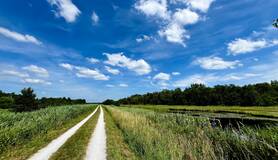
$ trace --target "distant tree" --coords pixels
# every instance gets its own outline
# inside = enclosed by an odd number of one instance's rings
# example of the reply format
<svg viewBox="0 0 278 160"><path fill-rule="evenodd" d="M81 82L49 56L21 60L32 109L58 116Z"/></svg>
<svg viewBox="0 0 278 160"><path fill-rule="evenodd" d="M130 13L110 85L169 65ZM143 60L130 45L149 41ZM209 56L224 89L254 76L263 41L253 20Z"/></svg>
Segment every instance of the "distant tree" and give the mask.
<svg viewBox="0 0 278 160"><path fill-rule="evenodd" d="M25 89L21 90L21 94L16 97L15 100L14 110L18 112L31 111L39 109L38 102L36 98L36 94L34 93L33 89L29 88L23 88Z"/></svg>
<svg viewBox="0 0 278 160"><path fill-rule="evenodd" d="M120 102L119 101L115 101L111 99L108 99L103 102L102 103L102 104L107 105L112 105L119 106L120 104Z"/></svg>
<svg viewBox="0 0 278 160"><path fill-rule="evenodd" d="M4 109L11 108L14 103L14 99L10 96L3 96L5 97L0 97L0 108Z"/></svg>
<svg viewBox="0 0 278 160"><path fill-rule="evenodd" d="M278 28L278 19L277 19L273 21L273 26L277 28Z"/></svg>

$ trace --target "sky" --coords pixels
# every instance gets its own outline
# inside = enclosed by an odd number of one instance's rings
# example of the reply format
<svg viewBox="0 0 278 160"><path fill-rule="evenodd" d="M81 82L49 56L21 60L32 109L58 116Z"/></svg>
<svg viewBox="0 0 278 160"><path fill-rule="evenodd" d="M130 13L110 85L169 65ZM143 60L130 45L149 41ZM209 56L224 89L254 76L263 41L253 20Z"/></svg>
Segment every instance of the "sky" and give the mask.
<svg viewBox="0 0 278 160"><path fill-rule="evenodd" d="M22 1L16 0L0 1L0 90L19 93L23 87L32 87L39 97L60 97L83 98L90 102L100 102L108 98L117 99L131 95L157 91L164 89L185 88L194 83L202 83L208 86L220 84L230 84L243 85L251 83L269 82L278 79L278 29L272 26L273 20L278 18L277 10L278 6L278 0L154 0L26 0Z"/></svg>

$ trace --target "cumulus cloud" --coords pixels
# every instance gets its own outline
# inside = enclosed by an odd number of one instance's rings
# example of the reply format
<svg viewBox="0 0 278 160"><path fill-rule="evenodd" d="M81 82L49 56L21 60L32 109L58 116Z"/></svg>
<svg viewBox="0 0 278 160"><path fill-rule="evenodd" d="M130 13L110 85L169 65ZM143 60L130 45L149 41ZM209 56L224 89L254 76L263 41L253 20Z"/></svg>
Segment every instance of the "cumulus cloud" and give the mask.
<svg viewBox="0 0 278 160"><path fill-rule="evenodd" d="M128 87L128 85L123 83L119 84L120 87Z"/></svg>
<svg viewBox="0 0 278 160"><path fill-rule="evenodd" d="M157 74L152 78L155 80L163 80L167 81L170 80L170 75L166 73L161 73L163 72Z"/></svg>
<svg viewBox="0 0 278 160"><path fill-rule="evenodd" d="M13 76L21 78L25 78L29 77L29 74L25 73L23 73L13 70L4 70L3 72L2 70L2 74L10 76Z"/></svg>
<svg viewBox="0 0 278 160"><path fill-rule="evenodd" d="M95 80L109 80L110 77L103 74L97 69L90 69L85 67L77 66L65 63L61 63L60 66L68 70L75 72L75 73L77 77L86 78L91 78Z"/></svg>
<svg viewBox="0 0 278 160"><path fill-rule="evenodd" d="M166 40L169 42L181 44L181 45L186 46L184 40L185 39L189 39L190 37L187 33L187 31L180 25L176 23L172 23L174 24L170 24L166 27L158 32L161 37L166 37Z"/></svg>
<svg viewBox="0 0 278 160"><path fill-rule="evenodd" d="M81 14L81 11L73 4L71 0L47 0L51 5L56 7L58 11L56 12L56 16L59 17L63 17L66 21L70 23L74 22L79 14Z"/></svg>
<svg viewBox="0 0 278 160"><path fill-rule="evenodd" d="M108 66L105 66L106 71L107 71L112 74L117 75L121 72L117 69L114 69Z"/></svg>
<svg viewBox="0 0 278 160"><path fill-rule="evenodd" d="M73 70L74 66L70 64L66 63L62 63L60 64L59 65L59 66L64 68L68 70Z"/></svg>
<svg viewBox="0 0 278 160"><path fill-rule="evenodd" d="M207 12L211 5L215 0L181 0L179 1L183 1L187 4L193 9L195 9L199 10L203 12Z"/></svg>
<svg viewBox="0 0 278 160"><path fill-rule="evenodd" d="M194 62L194 64L199 65L200 65L201 68L211 70L217 70L228 69L232 69L238 66L239 66L243 65L238 60L232 61L226 61L219 57L200 57L202 58L197 58Z"/></svg>
<svg viewBox="0 0 278 160"><path fill-rule="evenodd" d="M42 42L41 42L33 36L26 34L25 35L20 33L15 32L5 28L1 27L0 28L0 34L1 34L6 37L9 38L10 38L17 41L22 42L32 43L38 45L42 44Z"/></svg>
<svg viewBox="0 0 278 160"><path fill-rule="evenodd" d="M175 76L180 75L180 72L172 72L171 74Z"/></svg>
<svg viewBox="0 0 278 160"><path fill-rule="evenodd" d="M101 73L99 70L95 69L91 69L84 67L80 67L76 66L75 68L77 71L76 76L78 77L87 78L91 78L95 80L109 80L109 76L107 76Z"/></svg>
<svg viewBox="0 0 278 160"><path fill-rule="evenodd" d="M87 59L90 63L95 64L101 62L97 59L92 57L91 58L87 58Z"/></svg>
<svg viewBox="0 0 278 160"><path fill-rule="evenodd" d="M21 69L23 69L36 74L37 75L43 77L48 77L49 75L48 71L44 68L36 66L37 65L28 65L30 66L26 66Z"/></svg>
<svg viewBox="0 0 278 160"><path fill-rule="evenodd" d="M140 43L146 41L148 41L152 39L152 37L145 35L143 35L138 38L136 38L136 42Z"/></svg>
<svg viewBox="0 0 278 160"><path fill-rule="evenodd" d="M169 86L168 81L170 80L171 76L172 75L165 73L161 72L157 74L153 77L153 81L151 82L153 85L157 85L161 87L162 88L167 88L165 87Z"/></svg>
<svg viewBox="0 0 278 160"><path fill-rule="evenodd" d="M98 24L99 20L99 17L94 11L91 16L91 18L93 25L94 25Z"/></svg>
<svg viewBox="0 0 278 160"><path fill-rule="evenodd" d="M230 54L235 55L242 54L255 51L259 49L267 47L268 45L266 40L256 40L258 41L248 40L239 38L233 41L228 44L228 50Z"/></svg>
<svg viewBox="0 0 278 160"><path fill-rule="evenodd" d="M167 19L169 18L169 14L167 8L167 0L140 0L135 3L135 8L143 13L147 16L153 16L158 17L163 19Z"/></svg>
<svg viewBox="0 0 278 160"><path fill-rule="evenodd" d="M199 18L199 15L195 12L191 11L191 10L187 8L185 9L177 9L177 10L173 15L173 19L175 23L182 25L194 24L198 22Z"/></svg>
<svg viewBox="0 0 278 160"><path fill-rule="evenodd" d="M143 75L147 74L151 72L151 66L144 60L143 59L135 60L132 59L127 57L121 53L114 53L112 54L106 53L103 54L106 55L108 60L106 61L105 62L105 63L110 65L115 66L126 68L132 71L133 71L139 75Z"/></svg>
<svg viewBox="0 0 278 160"><path fill-rule="evenodd" d="M41 84L50 85L53 83L40 79L26 78L27 79L23 79L24 84L25 83L36 84Z"/></svg>
<svg viewBox="0 0 278 160"><path fill-rule="evenodd" d="M200 19L199 14L193 10L198 10L202 12L207 12L211 4L215 0L173 0L167 5L167 0L139 0L135 5L135 9L143 13L149 17L155 17L162 18L163 22L159 25L163 27L157 32L160 36L165 38L168 42L180 44L185 47L185 40L191 38L188 32L185 28L185 26L197 23ZM178 3L182 3L183 5L177 5L183 8L176 8L174 11L170 9L171 7L169 4L173 4L173 1L176 5ZM137 40L142 41L142 38ZM182 6L186 5L186 7Z"/></svg>

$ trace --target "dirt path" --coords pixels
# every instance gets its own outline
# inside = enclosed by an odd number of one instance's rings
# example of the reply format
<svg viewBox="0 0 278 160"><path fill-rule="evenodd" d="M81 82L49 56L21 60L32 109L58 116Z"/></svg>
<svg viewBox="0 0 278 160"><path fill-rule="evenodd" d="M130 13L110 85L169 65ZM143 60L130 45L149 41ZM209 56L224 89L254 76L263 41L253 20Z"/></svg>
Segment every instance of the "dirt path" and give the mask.
<svg viewBox="0 0 278 160"><path fill-rule="evenodd" d="M94 111L93 113L92 113L84 119L74 126L68 130L63 134L57 138L55 139L51 142L45 147L41 149L36 153L29 158L29 160L48 160L51 156L54 153L68 140L71 136L75 134L78 129L84 124L95 114L99 107L97 107Z"/></svg>
<svg viewBox="0 0 278 160"><path fill-rule="evenodd" d="M85 160L106 160L106 136L105 127L104 116L102 107L100 107L101 111L99 117L96 127L91 137L87 150Z"/></svg>

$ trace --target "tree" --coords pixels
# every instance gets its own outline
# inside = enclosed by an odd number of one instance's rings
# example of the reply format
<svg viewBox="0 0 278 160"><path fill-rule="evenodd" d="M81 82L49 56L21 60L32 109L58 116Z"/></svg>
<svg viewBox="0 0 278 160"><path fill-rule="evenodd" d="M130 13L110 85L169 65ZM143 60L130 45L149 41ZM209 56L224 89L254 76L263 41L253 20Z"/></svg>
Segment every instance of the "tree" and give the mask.
<svg viewBox="0 0 278 160"><path fill-rule="evenodd" d="M34 93L33 89L29 88L23 88L25 89L21 90L21 94L16 97L15 100L14 110L18 112L31 111L39 109L38 102L36 98L36 94Z"/></svg>
<svg viewBox="0 0 278 160"><path fill-rule="evenodd" d="M14 103L14 99L10 96L3 96L5 97L0 97L0 108L6 109L11 107Z"/></svg>

